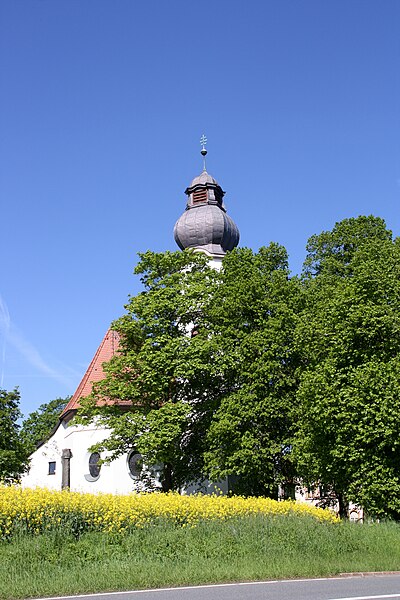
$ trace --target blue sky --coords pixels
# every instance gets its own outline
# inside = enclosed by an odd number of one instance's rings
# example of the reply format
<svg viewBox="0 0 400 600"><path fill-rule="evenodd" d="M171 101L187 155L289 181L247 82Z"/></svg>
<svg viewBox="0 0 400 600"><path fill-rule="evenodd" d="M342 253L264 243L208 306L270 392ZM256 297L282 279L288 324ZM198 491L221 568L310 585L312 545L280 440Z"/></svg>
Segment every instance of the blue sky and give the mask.
<svg viewBox="0 0 400 600"><path fill-rule="evenodd" d="M0 4L0 181L1 222L0 333L0 388L20 387L24 414L55 397L73 393L111 321L121 315L129 294L138 293L141 284L132 273L139 251L175 250L172 228L185 206L184 188L202 169L199 140L203 132L208 136L208 169L226 191L227 209L240 228L242 245L256 249L274 240L287 247L293 272L300 272L308 236L331 228L340 219L366 213L384 217L395 235L400 235L400 5L398 0L373 1L367 0L212 0L2 0Z"/></svg>

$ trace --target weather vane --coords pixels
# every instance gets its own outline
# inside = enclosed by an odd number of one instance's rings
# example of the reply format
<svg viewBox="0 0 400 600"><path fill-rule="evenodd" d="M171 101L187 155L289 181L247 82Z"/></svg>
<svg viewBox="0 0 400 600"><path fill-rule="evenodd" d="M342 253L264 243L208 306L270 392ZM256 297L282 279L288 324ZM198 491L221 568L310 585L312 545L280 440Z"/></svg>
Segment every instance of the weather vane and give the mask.
<svg viewBox="0 0 400 600"><path fill-rule="evenodd" d="M200 144L202 145L201 153L203 157L203 170L206 171L206 159L207 151L205 147L207 143L207 139L205 135L203 134L200 140Z"/></svg>

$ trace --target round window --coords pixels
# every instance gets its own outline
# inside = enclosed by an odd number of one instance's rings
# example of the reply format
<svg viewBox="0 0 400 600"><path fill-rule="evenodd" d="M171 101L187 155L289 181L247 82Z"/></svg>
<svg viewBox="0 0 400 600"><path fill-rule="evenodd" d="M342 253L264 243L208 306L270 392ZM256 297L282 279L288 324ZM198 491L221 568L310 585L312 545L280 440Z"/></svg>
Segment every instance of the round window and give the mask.
<svg viewBox="0 0 400 600"><path fill-rule="evenodd" d="M89 460L89 470L90 476L94 478L98 478L100 474L101 465L99 463L101 458L99 452L95 452L90 455Z"/></svg>
<svg viewBox="0 0 400 600"><path fill-rule="evenodd" d="M128 464L129 472L132 477L138 477L141 473L143 467L142 456L142 455L132 450L128 456Z"/></svg>

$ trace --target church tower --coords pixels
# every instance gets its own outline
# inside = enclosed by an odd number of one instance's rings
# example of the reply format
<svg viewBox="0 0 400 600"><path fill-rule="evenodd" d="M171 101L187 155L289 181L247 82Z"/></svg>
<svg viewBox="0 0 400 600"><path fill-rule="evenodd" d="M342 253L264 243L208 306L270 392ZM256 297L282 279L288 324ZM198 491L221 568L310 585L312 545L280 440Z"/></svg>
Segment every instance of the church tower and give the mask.
<svg viewBox="0 0 400 600"><path fill-rule="evenodd" d="M202 172L199 176L194 178L185 191L188 197L185 211L175 224L174 233L174 238L180 249L192 248L204 252L210 256L212 265L218 268L226 252L231 250L237 246L239 241L239 230L235 223L227 214L223 198L225 194L218 182L206 171L205 157L208 151L205 149L206 139L203 135L201 139L202 148L201 153L204 160L204 167Z"/></svg>

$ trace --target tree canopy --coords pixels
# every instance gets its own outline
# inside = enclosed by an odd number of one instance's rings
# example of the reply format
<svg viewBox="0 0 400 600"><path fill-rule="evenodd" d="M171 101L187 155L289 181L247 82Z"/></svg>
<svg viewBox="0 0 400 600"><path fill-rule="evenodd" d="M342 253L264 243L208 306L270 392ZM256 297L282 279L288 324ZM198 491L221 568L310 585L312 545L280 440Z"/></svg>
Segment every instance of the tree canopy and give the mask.
<svg viewBox="0 0 400 600"><path fill-rule="evenodd" d="M230 475L235 476L237 489L243 493L276 495L277 486L284 479L293 478L290 448L295 400L295 360L292 353L292 329L296 314L299 293L297 280L289 280L286 251L275 243L255 254L247 249L233 251L226 257L221 272L210 269L206 255L193 252L154 254L149 252L143 255L135 271L142 276L144 291L129 301L126 314L112 325L122 336L122 352L105 366L107 378L95 386L94 394L83 403L80 418L86 423L95 416L113 432L98 448L111 451L113 458L135 446L147 463L163 465L162 478L164 489L178 488L205 476L215 481ZM133 405L122 412L114 403L128 399ZM108 398L106 405L100 406L96 400Z"/></svg>
<svg viewBox="0 0 400 600"><path fill-rule="evenodd" d="M41 443L47 439L59 422L59 418L62 412L70 398L57 398L47 403L40 405L38 409L29 414L22 424L20 434L21 439L27 450L28 454L32 453L37 447Z"/></svg>
<svg viewBox="0 0 400 600"><path fill-rule="evenodd" d="M370 217L361 217L338 223L333 230L312 238L312 251L314 274L310 279L308 272L304 283L306 303L296 334L298 343L302 350L304 366L297 395L301 406L300 423L295 445L299 460L299 473L310 483L317 481L332 489L340 500L343 515L349 500L362 505L372 514L396 516L400 515L400 482L399 475L400 457L398 441L400 432L399 408L400 390L399 352L400 348L400 240L394 240L381 219ZM306 262L306 269L310 266L309 256Z"/></svg>
<svg viewBox="0 0 400 600"><path fill-rule="evenodd" d="M0 482L7 483L13 483L19 480L20 475L27 469L27 456L26 449L20 438L18 421L22 415L19 409L20 395L17 388L12 391L0 390Z"/></svg>
<svg viewBox="0 0 400 600"><path fill-rule="evenodd" d="M86 423L95 417L112 432L98 448L107 450L111 459L134 447L143 455L144 462L160 466L163 489L177 489L196 480L230 478L233 490L245 494L277 495L278 485L288 489L301 482L323 486L338 498L343 515L350 500L363 506L373 515L400 517L400 434L400 358L400 241L393 238L382 219L370 216L341 220L332 230L310 237L302 277L290 276L286 249L274 243L255 252L243 247L225 255L221 271L210 269L206 255L192 251L142 254L136 270L145 289L129 300L125 314L112 325L121 335L121 351L105 366L106 378L95 385L93 394L83 402L79 420Z"/></svg>
<svg viewBox="0 0 400 600"><path fill-rule="evenodd" d="M160 254L148 252L142 255L135 272L140 275L144 288L143 292L131 298L126 308L126 314L114 323L113 327L121 334L121 351L105 367L107 377L95 386L93 396L82 402L81 420L88 422L96 415L98 421L111 429L111 436L98 447L110 450L112 459L133 447L142 453L145 463L160 465L162 483L165 490L178 488L186 482L202 476L202 448L204 440L203 418L210 414L205 407L214 401L210 390L209 365L203 363L194 351L194 328L202 326L203 309L212 298L217 273L209 267L207 259L203 254L186 251ZM131 403L130 409L121 410L114 404L125 400ZM98 406L96 400L107 398L106 406ZM205 386L209 393L204 395Z"/></svg>
<svg viewBox="0 0 400 600"><path fill-rule="evenodd" d="M297 426L295 416L297 409L296 391L298 359L293 344L293 335L301 302L299 283L296 278L290 279L286 251L282 246L272 244L255 253L245 248L233 251L225 257L217 286L208 312L209 326L204 341L210 348L209 362L214 365L214 377L219 373L221 378L219 401L211 418L206 440L205 469L211 480L235 475L235 491L246 494L260 494L276 496L280 484L293 484L295 474L291 449L293 436Z"/></svg>

